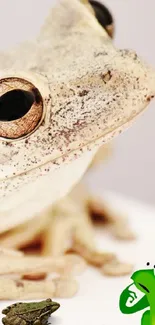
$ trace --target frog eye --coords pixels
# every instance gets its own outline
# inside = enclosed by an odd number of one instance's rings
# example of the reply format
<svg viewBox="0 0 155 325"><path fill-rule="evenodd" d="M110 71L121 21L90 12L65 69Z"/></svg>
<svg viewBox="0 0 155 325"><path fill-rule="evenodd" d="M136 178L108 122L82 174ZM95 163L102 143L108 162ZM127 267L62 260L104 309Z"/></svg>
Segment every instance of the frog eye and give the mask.
<svg viewBox="0 0 155 325"><path fill-rule="evenodd" d="M0 80L0 137L8 139L17 139L27 135L34 131L38 125L41 120L43 113L43 101L40 93L38 89L31 83L22 79L18 78L6 78Z"/></svg>
<svg viewBox="0 0 155 325"><path fill-rule="evenodd" d="M153 267L154 270L153 271L155 276L155 264ZM150 262L147 262L146 265L149 266L150 266Z"/></svg>
<svg viewBox="0 0 155 325"><path fill-rule="evenodd" d="M96 17L98 21L101 25L107 32L110 37L113 37L114 31L114 23L112 15L107 7L105 6L101 3L97 1L91 0L89 1L94 10L95 14Z"/></svg>

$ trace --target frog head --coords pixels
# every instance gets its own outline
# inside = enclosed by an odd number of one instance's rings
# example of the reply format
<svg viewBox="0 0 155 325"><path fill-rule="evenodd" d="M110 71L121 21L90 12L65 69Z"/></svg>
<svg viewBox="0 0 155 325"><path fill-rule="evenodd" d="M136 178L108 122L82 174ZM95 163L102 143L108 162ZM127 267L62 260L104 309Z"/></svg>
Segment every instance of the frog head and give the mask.
<svg viewBox="0 0 155 325"><path fill-rule="evenodd" d="M128 128L145 109L155 95L155 71L140 59L133 50L117 50L108 34L112 22L110 18L104 26L101 20L100 8L95 1L80 0L58 0L50 9L34 39L28 42L24 41L20 44L0 53L0 94L1 98L0 109L0 216L1 220L0 231L5 231L12 227L24 222L33 217L66 194L75 185L85 172L98 148L112 139ZM23 12L23 5L20 10Z"/></svg>
<svg viewBox="0 0 155 325"><path fill-rule="evenodd" d="M154 292L155 292L155 274L154 269L145 269L143 270L139 270L133 273L132 277L131 278L134 282L134 283L138 290L139 290L143 293L148 297Z"/></svg>

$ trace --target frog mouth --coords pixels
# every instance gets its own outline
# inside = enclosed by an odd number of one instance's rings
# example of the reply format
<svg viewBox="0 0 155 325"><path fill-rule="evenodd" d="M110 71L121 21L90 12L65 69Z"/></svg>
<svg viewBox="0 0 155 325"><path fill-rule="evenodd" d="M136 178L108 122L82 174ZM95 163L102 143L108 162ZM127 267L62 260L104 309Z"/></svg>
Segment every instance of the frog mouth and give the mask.
<svg viewBox="0 0 155 325"><path fill-rule="evenodd" d="M23 175L23 174L27 174L33 171L34 170L45 167L45 165L50 164L55 164L59 165L58 161L63 158L65 161L65 157L71 155L69 156L74 156L75 153L77 157L81 155L81 152L83 148L83 152L88 146L90 151L92 147L97 147L101 145L102 144L106 143L118 134L125 130L125 129L129 128L138 117L143 114L146 109L147 105L147 103L146 102L138 113L134 113L131 118L131 116L123 123L121 123L112 129L101 135L94 140L92 141L87 142L83 145L82 145L78 148L72 149L74 150L69 151L65 154L60 155L53 159L48 159L43 163L37 163L35 167L29 168L25 171L18 171L20 172L15 171L15 172L9 175L7 175L7 180L10 180ZM6 182L6 176L2 176L2 178L0 174L0 182L2 181Z"/></svg>
<svg viewBox="0 0 155 325"><path fill-rule="evenodd" d="M138 282L138 285L143 288L143 289L149 293L150 293L149 289L145 286L142 284Z"/></svg>

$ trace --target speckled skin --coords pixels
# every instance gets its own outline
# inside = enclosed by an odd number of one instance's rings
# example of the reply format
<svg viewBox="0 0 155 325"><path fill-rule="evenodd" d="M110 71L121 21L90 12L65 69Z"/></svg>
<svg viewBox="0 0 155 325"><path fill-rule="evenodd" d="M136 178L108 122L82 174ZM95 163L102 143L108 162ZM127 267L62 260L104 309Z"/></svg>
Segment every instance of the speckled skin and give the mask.
<svg viewBox="0 0 155 325"><path fill-rule="evenodd" d="M31 303L32 302L26 303L16 303L2 310L2 313L6 315L6 317L3 317L2 322L3 324L8 325L15 325L19 324L24 325L44 325L48 324L48 320L52 313L56 311L60 306L59 304L53 301L49 298L49 299L43 301Z"/></svg>
<svg viewBox="0 0 155 325"><path fill-rule="evenodd" d="M0 232L4 231L32 217L39 213L67 193L72 187L81 178L99 147L126 129L147 106L155 94L155 72L138 58L135 52L127 50L119 50L115 48L107 34L98 23L92 13L85 4L75 0L59 0L51 10L35 42L25 43L13 49L7 53L0 53L0 80L12 76L22 78L30 82L40 91L43 101L43 116L37 129L26 137L10 140L0 137ZM0 95L3 93L0 87Z"/></svg>

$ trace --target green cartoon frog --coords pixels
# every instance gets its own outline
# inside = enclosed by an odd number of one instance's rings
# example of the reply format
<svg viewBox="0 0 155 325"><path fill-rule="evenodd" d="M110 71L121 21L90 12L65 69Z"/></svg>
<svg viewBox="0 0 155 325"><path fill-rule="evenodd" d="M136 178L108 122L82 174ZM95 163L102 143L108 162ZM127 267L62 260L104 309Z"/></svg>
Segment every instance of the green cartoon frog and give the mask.
<svg viewBox="0 0 155 325"><path fill-rule="evenodd" d="M129 286L125 288L120 297L119 306L122 313L126 314L130 314L135 313L149 307L143 314L141 320L141 325L155 325L155 270L153 269L148 269L144 270L139 270L133 273L131 277L133 281ZM135 292L130 290L130 288L133 284L135 285L137 289L141 291L144 295L141 299L137 301L137 303L131 306L126 305L128 298L132 298L128 301L131 303L138 298ZM149 265L149 263L146 264Z"/></svg>

